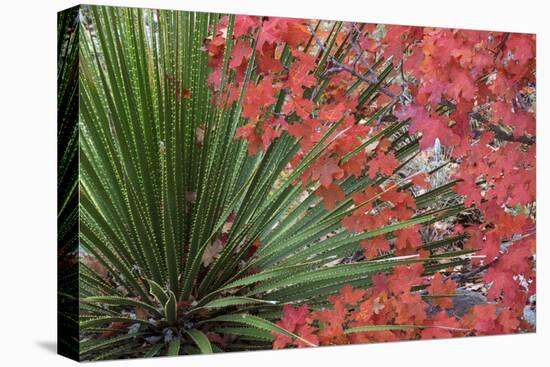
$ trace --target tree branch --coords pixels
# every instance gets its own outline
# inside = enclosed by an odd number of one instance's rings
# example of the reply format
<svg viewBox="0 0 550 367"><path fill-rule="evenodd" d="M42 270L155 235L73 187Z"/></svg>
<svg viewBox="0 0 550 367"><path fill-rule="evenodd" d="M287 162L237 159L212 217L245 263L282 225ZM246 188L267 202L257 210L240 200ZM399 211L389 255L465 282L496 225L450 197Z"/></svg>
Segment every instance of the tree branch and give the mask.
<svg viewBox="0 0 550 367"><path fill-rule="evenodd" d="M497 139L505 141L513 142L517 142L528 145L532 145L536 143L536 138L524 135L516 136L501 129L498 125L490 124L488 127L494 134Z"/></svg>
<svg viewBox="0 0 550 367"><path fill-rule="evenodd" d="M528 145L532 145L536 143L536 137L532 136L522 135L517 136L511 133L506 131L498 125L490 123L490 121L484 117L479 113L469 113L470 117L475 119L483 123L489 130L493 132L496 138L503 141L516 142ZM482 132L479 130L474 130L475 133L479 134Z"/></svg>
<svg viewBox="0 0 550 367"><path fill-rule="evenodd" d="M456 282L461 282L473 277L474 276L484 271L499 260L498 256L492 260L486 264L481 266L480 267L469 272L452 276L450 278Z"/></svg>
<svg viewBox="0 0 550 367"><path fill-rule="evenodd" d="M370 79L366 76L358 72L353 68L340 62L332 55L330 53L323 41L318 37L311 25L308 25L308 28L316 43L328 56L331 62L334 66L325 70L322 74L322 77L324 77L340 72L344 71L349 73L370 85L374 85L379 82L376 80ZM378 90L393 100L397 100L397 96L383 87L379 86Z"/></svg>

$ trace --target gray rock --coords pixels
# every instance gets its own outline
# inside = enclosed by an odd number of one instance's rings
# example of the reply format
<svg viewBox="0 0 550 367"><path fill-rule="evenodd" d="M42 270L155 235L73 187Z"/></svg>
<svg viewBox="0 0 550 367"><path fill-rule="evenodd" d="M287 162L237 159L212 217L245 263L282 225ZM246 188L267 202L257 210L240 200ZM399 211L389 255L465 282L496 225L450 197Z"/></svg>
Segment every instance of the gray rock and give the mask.
<svg viewBox="0 0 550 367"><path fill-rule="evenodd" d="M531 307L532 306L527 306L524 308L523 315L524 318L530 325L535 326L536 324L536 309Z"/></svg>
<svg viewBox="0 0 550 367"><path fill-rule="evenodd" d="M460 317L469 311L474 306L487 303L487 298L480 293L465 289L457 289L457 294L453 298L453 308L452 313L457 316Z"/></svg>

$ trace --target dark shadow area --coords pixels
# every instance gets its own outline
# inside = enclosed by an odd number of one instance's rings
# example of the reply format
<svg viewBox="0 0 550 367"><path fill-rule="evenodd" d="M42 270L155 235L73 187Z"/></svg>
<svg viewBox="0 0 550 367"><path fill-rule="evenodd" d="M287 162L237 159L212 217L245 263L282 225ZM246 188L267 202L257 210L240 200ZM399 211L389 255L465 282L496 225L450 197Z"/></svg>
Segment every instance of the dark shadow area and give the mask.
<svg viewBox="0 0 550 367"><path fill-rule="evenodd" d="M57 342L55 341L37 341L36 343L37 345L45 350L54 354L57 354Z"/></svg>

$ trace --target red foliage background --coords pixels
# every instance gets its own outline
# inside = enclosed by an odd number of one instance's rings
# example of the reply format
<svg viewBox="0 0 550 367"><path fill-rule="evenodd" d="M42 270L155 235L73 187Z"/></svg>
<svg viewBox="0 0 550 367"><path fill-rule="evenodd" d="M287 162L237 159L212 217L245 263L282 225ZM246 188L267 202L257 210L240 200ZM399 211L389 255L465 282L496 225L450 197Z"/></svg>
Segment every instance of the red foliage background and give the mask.
<svg viewBox="0 0 550 367"><path fill-rule="evenodd" d="M460 317L450 312L457 284L452 276L423 276L422 264L399 267L390 275L378 274L371 289L357 289L347 286L329 300L333 307L311 312L306 304L296 308L287 304L279 324L311 343L321 345L508 333L531 330L531 326L523 319L523 311L535 289L534 259L535 255L535 103L529 100L535 89L535 36L529 34L347 23L336 33L305 20L263 17L236 16L233 34L235 41L228 66L235 72L235 82L225 83L221 79L229 18L222 18L217 27L217 35L204 44L212 71L209 79L219 105L228 104L243 98L242 115L249 121L237 131L236 138L247 140L250 155L265 148L284 131L300 140L300 149L292 161L296 165L335 123L341 123L331 136L328 148L301 177L302 184L318 180L317 195L323 198L325 207L330 210L345 198L338 182L350 176L359 176L365 172L371 178L384 178L381 184L354 195L355 211L341 222L348 231L363 231L411 218L417 208L409 190L400 189L405 181L417 187L427 187L426 172L416 173L404 179L393 175L401 164L390 150L390 140L376 140L367 147L362 146L363 141L380 133L392 116L400 120L409 120L409 132L421 136L420 146L424 151L442 143L456 164L453 173L458 182L453 188L463 197L466 207L475 206L480 214L481 224L453 227L454 234L467 234L466 248L478 249L473 261L488 288L488 303L473 307ZM349 94L348 87L359 80L376 85L377 75L372 68L382 57L398 66L392 81L383 83L376 98L363 101L357 88ZM395 255L425 255L419 229L415 226L395 232ZM389 240L382 236L361 242L367 259L389 250ZM371 325L414 325L419 327L348 333L344 329ZM329 42L339 45L349 43L347 54L341 61L322 53ZM305 346L303 341L278 334L272 347ZM240 95L250 61L255 61L258 78L251 81L244 95ZM357 119L366 119L378 115L378 122L371 124L357 124ZM413 288L425 284L429 300ZM377 198L391 204L374 211ZM318 89L319 79L330 80L325 89ZM320 57L327 57L322 70L316 70ZM290 57L294 60L287 67L283 61ZM363 147L355 156L348 153ZM285 99L277 101L282 90ZM279 101L279 111L273 109Z"/></svg>

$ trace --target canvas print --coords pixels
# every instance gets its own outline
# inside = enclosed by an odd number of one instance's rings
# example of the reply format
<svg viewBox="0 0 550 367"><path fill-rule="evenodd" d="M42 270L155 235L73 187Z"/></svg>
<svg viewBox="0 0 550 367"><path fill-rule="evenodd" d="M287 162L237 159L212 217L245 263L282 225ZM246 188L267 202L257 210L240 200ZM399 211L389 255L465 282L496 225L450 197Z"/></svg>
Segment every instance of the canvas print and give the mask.
<svg viewBox="0 0 550 367"><path fill-rule="evenodd" d="M533 34L242 15L83 5L59 13L58 26L59 256L59 353L74 359L87 361L290 348L310 348L351 344L535 332L536 326L536 194L535 180L536 40Z"/></svg>

